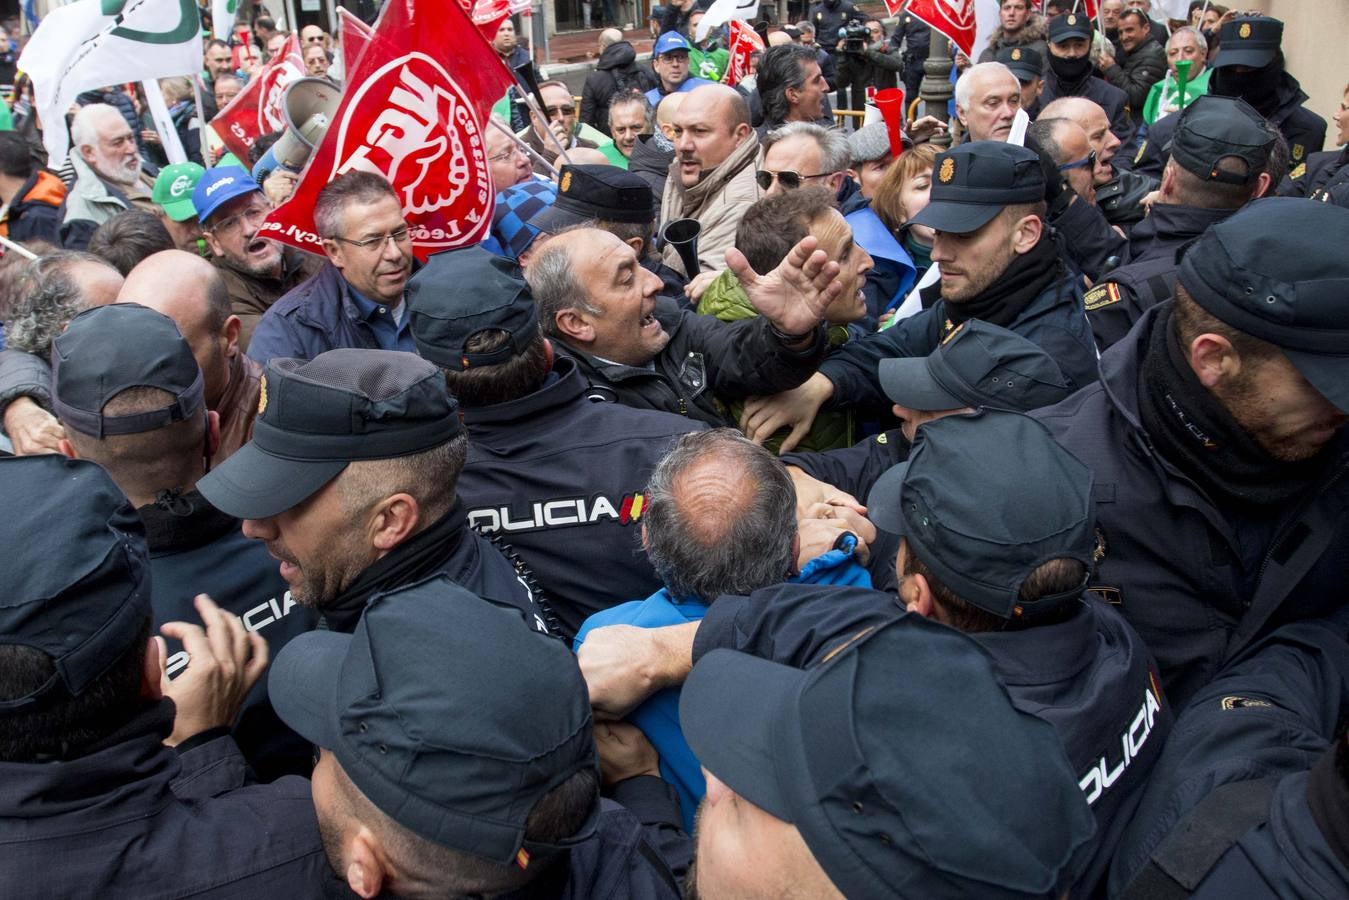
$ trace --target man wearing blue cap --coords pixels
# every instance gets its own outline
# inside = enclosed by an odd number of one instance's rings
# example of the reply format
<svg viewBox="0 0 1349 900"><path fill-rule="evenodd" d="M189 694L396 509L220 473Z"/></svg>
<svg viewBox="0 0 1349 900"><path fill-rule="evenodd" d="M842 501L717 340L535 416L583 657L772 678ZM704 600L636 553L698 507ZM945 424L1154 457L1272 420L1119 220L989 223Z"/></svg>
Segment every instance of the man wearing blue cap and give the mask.
<svg viewBox="0 0 1349 900"><path fill-rule="evenodd" d="M1349 281L1349 211L1289 197L1257 200L1204 232L1182 257L1173 300L1153 306L1103 358L1101 382L1037 414L1064 446L1090 465L1107 493L1098 507L1101 537L1092 588L1122 611L1155 654L1169 698L1182 706L1230 659L1281 622L1320 615L1341 605L1344 564L1349 547L1344 510L1349 501L1349 454L1345 442L1349 411L1349 311L1343 296Z"/></svg>
<svg viewBox="0 0 1349 900"><path fill-rule="evenodd" d="M233 312L240 320L239 346L246 352L252 335L261 318L274 302L317 270L318 264L310 255L281 245L262 236L259 226L272 208L261 188L245 170L235 165L207 169L194 186L191 199L207 245L228 287Z"/></svg>
<svg viewBox="0 0 1349 900"><path fill-rule="evenodd" d="M662 98L672 93L686 92L703 85L715 83L703 78L690 75L690 59L691 45L681 33L667 32L659 36L652 50L652 66L659 80L658 85L645 92L645 96L653 109L659 104Z"/></svg>

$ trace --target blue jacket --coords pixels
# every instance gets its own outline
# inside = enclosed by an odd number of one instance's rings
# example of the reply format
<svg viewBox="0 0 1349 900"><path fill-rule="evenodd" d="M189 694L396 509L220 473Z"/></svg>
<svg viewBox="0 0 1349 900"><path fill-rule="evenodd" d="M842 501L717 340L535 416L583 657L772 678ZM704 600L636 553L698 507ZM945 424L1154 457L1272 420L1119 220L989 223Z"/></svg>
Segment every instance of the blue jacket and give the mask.
<svg viewBox="0 0 1349 900"><path fill-rule="evenodd" d="M852 228L854 241L871 255L875 264L873 270L867 275L865 292L877 294L874 298L868 295L868 313L877 317L901 303L916 279L916 268L909 254L905 251L879 217L869 205L863 205L846 213L845 219Z"/></svg>
<svg viewBox="0 0 1349 900"><path fill-rule="evenodd" d="M374 332L349 295L345 280L331 262L326 262L318 272L279 298L260 319L250 340L247 353L253 359L264 365L272 358L311 359L328 350L339 348L379 348Z"/></svg>
<svg viewBox="0 0 1349 900"><path fill-rule="evenodd" d="M678 794L686 831L692 832L694 815L706 789L699 762L683 736L679 721L680 688L669 688L656 693L631 713L627 718L644 732L659 754L662 779L674 786ZM626 603L591 615L581 627L574 642L574 649L578 650L590 630L614 624L627 624L645 628L654 628L702 620L710 605L697 598L677 599L663 588L644 600ZM809 561L802 571L790 579L790 583L846 585L870 588L870 578L854 557L857 540L849 535L841 546Z"/></svg>

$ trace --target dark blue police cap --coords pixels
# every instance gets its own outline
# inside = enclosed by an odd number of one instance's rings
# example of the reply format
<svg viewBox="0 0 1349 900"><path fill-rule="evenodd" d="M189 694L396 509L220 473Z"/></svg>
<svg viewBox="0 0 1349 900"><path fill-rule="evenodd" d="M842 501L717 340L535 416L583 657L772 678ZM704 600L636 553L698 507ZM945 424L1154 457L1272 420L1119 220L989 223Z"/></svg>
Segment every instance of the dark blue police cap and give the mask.
<svg viewBox="0 0 1349 900"><path fill-rule="evenodd" d="M447 395L444 376L433 364L409 352L343 348L328 351L311 360L277 358L267 362L252 439L198 482L198 489L214 507L240 519L260 519L278 515L308 498L343 471L352 461L397 458L419 453L447 442L463 431L456 402Z"/></svg>
<svg viewBox="0 0 1349 900"><path fill-rule="evenodd" d="M842 894L855 900L931 897L1015 898L1057 896L1070 877L1074 851L1089 840L1095 824L1055 730L1043 720L1014 708L986 653L964 634L919 616L905 615L876 629L812 668L803 671L730 650L713 650L697 662L681 691L680 718L683 733L704 767L744 799L797 828L813 856Z"/></svg>
<svg viewBox="0 0 1349 900"><path fill-rule="evenodd" d="M1263 68L1273 61L1280 49L1284 24L1280 20L1264 16L1237 17L1223 24L1219 33L1220 41L1218 51L1210 66L1215 69L1233 65Z"/></svg>
<svg viewBox="0 0 1349 900"><path fill-rule="evenodd" d="M53 454L0 459L0 505L6 512L0 538L6 548L6 588L0 600L0 644L28 646L51 656L57 671L46 683L24 697L0 699L0 715L34 708L59 684L72 696L79 696L140 640L151 615L150 570L142 522L134 508L100 465Z"/></svg>
<svg viewBox="0 0 1349 900"><path fill-rule="evenodd" d="M1177 280L1201 307L1235 329L1278 346L1300 372L1328 400L1342 411L1349 412L1349 273L1349 210L1328 204L1308 203L1303 199L1274 197L1251 202L1227 219L1208 228L1184 255Z"/></svg>
<svg viewBox="0 0 1349 900"><path fill-rule="evenodd" d="M986 411L974 414L949 416L921 425L907 461L890 469L877 481L867 501L868 513L878 527L905 537L910 551L961 599L1006 620L1027 619L1078 600L1085 585L1029 603L1019 597L1022 582L1046 561L1062 558L1077 559L1090 569L1095 541L1091 470L1055 442L1041 423L1016 412Z"/></svg>
<svg viewBox="0 0 1349 900"><path fill-rule="evenodd" d="M1059 402L1074 391L1058 364L1041 347L1018 334L976 319L961 324L928 356L883 359L878 367L881 386L892 401L913 410L936 411L967 407L1019 411L1027 411Z"/></svg>
<svg viewBox="0 0 1349 900"><path fill-rule="evenodd" d="M444 368L461 370L500 363L523 353L539 333L537 310L519 266L513 261L473 246L432 255L425 266L408 282L408 304L411 331L420 356ZM468 352L468 340L484 330L504 330L510 334L510 341L488 352Z"/></svg>
<svg viewBox="0 0 1349 900"><path fill-rule="evenodd" d="M641 176L613 165L584 164L580 165L565 165L560 169L557 196L553 204L538 211L530 217L529 224L546 233L553 234L572 226L596 220L634 224L649 224L655 219L655 200L653 191Z"/></svg>
<svg viewBox="0 0 1349 900"><path fill-rule="evenodd" d="M1262 116L1243 99L1203 94L1183 110L1173 138L1167 148L1177 164L1202 179L1234 184L1252 184L1264 172L1278 135ZM1223 159L1236 158L1245 163L1244 172L1225 171L1219 166Z"/></svg>
<svg viewBox="0 0 1349 900"><path fill-rule="evenodd" d="M978 231L1008 205L1043 201L1046 185L1039 157L1033 150L1001 141L977 141L957 146L940 154L935 158L929 204L909 221L913 224L925 225L936 230L959 234Z"/></svg>
<svg viewBox="0 0 1349 900"><path fill-rule="evenodd" d="M1093 34L1093 21L1091 17L1075 12L1070 12L1052 18L1048 25L1048 39L1050 43L1059 43L1074 38L1084 38L1090 40Z"/></svg>
<svg viewBox="0 0 1349 900"><path fill-rule="evenodd" d="M1031 47L1013 46L1003 46L995 53L995 61L1002 63L1022 82L1028 82L1037 78L1042 77L1044 65L1043 59L1038 51Z"/></svg>
<svg viewBox="0 0 1349 900"><path fill-rule="evenodd" d="M65 427L101 440L105 436L149 432L204 413L204 379L190 348L171 318L136 303L119 303L85 310L72 319L66 331L54 339L52 346L52 401L57 416ZM118 394L135 387L159 388L175 397L172 402L160 409L119 416L103 415L103 407Z"/></svg>
<svg viewBox="0 0 1349 900"><path fill-rule="evenodd" d="M540 798L581 770L597 768L587 687L566 645L532 631L516 609L498 606L437 575L422 582L372 597L353 635L321 631L300 635L285 646L272 664L268 688L279 717L303 737L332 752L350 779L375 806L403 827L434 843L504 864L525 862L585 838L593 831L594 818L576 835L553 846L524 840L526 819Z"/></svg>

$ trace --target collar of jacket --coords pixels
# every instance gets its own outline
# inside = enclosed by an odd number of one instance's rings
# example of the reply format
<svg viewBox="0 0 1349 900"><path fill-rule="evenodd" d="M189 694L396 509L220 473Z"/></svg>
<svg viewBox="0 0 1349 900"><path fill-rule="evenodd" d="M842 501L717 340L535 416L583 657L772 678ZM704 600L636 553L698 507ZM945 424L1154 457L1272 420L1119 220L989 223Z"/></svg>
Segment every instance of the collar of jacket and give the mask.
<svg viewBox="0 0 1349 900"><path fill-rule="evenodd" d="M69 155L76 177L72 191L89 202L112 202L127 208L132 204L125 194L108 183L81 157L77 150ZM146 176L143 170L140 179L148 197L151 187L144 185Z"/></svg>
<svg viewBox="0 0 1349 900"><path fill-rule="evenodd" d="M989 40L989 47L995 50L1004 46L1024 46L1042 40L1047 40L1047 23L1042 15L1031 12L1022 28L1015 36L1009 37L1000 24L991 34Z"/></svg>
<svg viewBox="0 0 1349 900"><path fill-rule="evenodd" d="M1100 652L1095 645L1098 640L1098 632L1105 631L1104 616L1098 614L1092 606L1096 601L1084 599L1077 601L1080 609L1066 620L1017 630L972 633L968 635L992 655L1001 678L1007 686L1028 687L1075 681L1098 657ZM1115 645L1127 644L1120 634L1109 634L1105 636ZM1045 652L1052 647L1054 652Z"/></svg>
<svg viewBox="0 0 1349 900"><path fill-rule="evenodd" d="M1301 89L1299 81L1290 73L1286 70L1280 74L1279 83L1276 90L1277 106L1274 112L1266 118L1274 125L1281 128L1283 123L1309 99L1308 94Z"/></svg>
<svg viewBox="0 0 1349 900"><path fill-rule="evenodd" d="M1232 209L1212 209L1202 207L1159 202L1153 205L1148 215L1133 227L1130 237L1132 256L1138 256L1138 248L1155 239L1189 239L1199 237L1209 226L1225 220L1238 210Z"/></svg>
<svg viewBox="0 0 1349 900"><path fill-rule="evenodd" d="M162 743L171 732L174 715L173 702L165 699L145 706L111 736L75 758L27 763L0 763L0 782L6 786L0 794L0 821L23 820L23 832L31 839L49 832L66 833L76 816L82 827L98 827L109 815L125 820L152 815L164 804L180 766L176 752Z"/></svg>
<svg viewBox="0 0 1349 900"><path fill-rule="evenodd" d="M558 376L538 390L517 399L487 406L461 407L464 422L471 434L475 428L509 425L521 422L529 422L537 426L540 418L561 411L584 396L586 380L581 376L576 359L559 355L555 359L552 371Z"/></svg>
<svg viewBox="0 0 1349 900"><path fill-rule="evenodd" d="M269 294L278 289L284 291L294 286L300 280L295 277L301 274L308 260L304 252L288 246L282 245L281 268L278 276L259 275L245 270L234 264L225 257L213 257L213 262L238 276L247 283L258 285Z"/></svg>
<svg viewBox="0 0 1349 900"><path fill-rule="evenodd" d="M671 163L669 175L679 194L684 213L699 209L713 196L718 193L747 166L753 165L758 156L760 145L757 135L751 130L747 138L719 165L710 172L697 184L690 188L684 188L677 172L678 161L677 157Z"/></svg>
<svg viewBox="0 0 1349 900"><path fill-rule="evenodd" d="M137 511L145 527L148 547L152 556L194 549L210 543L239 527L239 520L215 508L198 491L192 490L178 495L175 500L176 511L158 503L153 503L140 507Z"/></svg>

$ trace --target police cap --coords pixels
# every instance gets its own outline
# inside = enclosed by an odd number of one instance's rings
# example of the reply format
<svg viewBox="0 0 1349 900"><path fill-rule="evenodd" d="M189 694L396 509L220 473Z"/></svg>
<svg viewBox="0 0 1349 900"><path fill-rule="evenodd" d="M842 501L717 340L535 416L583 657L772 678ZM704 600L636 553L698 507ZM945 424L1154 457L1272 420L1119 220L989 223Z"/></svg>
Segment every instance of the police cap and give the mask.
<svg viewBox="0 0 1349 900"><path fill-rule="evenodd" d="M1280 20L1264 16L1238 17L1223 24L1219 33L1220 41L1218 51L1210 66L1215 69L1233 65L1263 68L1272 62L1280 49L1284 24Z"/></svg>
<svg viewBox="0 0 1349 900"><path fill-rule="evenodd" d="M1060 43L1073 38L1083 38L1091 40L1093 32L1093 20L1088 16L1073 12L1069 12L1055 17L1050 20L1048 27L1048 39L1050 43Z"/></svg>
<svg viewBox="0 0 1349 900"><path fill-rule="evenodd" d="M935 157L929 204L910 220L912 224L925 225L939 231L962 234L977 231L1009 205L1042 201L1045 193L1045 182L1039 156L1032 150L1002 141L976 141L952 148Z"/></svg>
<svg viewBox="0 0 1349 900"><path fill-rule="evenodd" d="M1044 63L1040 53L1031 47L1013 46L1002 46L995 55L995 61L1002 63L1023 83L1031 81L1042 76Z"/></svg>
<svg viewBox="0 0 1349 900"><path fill-rule="evenodd" d="M612 165L587 164L583 165L565 165L560 169L557 196L553 204L538 211L529 220L529 224L546 233L553 234L572 226L596 220L635 224L649 224L655 219L655 198L650 186L638 175Z"/></svg>
<svg viewBox="0 0 1349 900"><path fill-rule="evenodd" d="M539 332L537 309L517 263L474 246L432 255L425 266L409 281L408 298L411 334L422 357L446 369L461 370L500 363L523 353ZM469 339L485 330L508 331L510 340L489 352L469 352Z"/></svg>
<svg viewBox="0 0 1349 900"><path fill-rule="evenodd" d="M1252 184L1264 170L1278 136L1262 116L1243 100L1215 95L1205 95L1199 97L1183 111L1169 148L1172 158L1183 168L1202 179L1234 184ZM1247 164L1242 172L1223 171L1220 167L1220 161L1234 157Z"/></svg>

